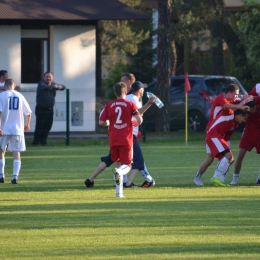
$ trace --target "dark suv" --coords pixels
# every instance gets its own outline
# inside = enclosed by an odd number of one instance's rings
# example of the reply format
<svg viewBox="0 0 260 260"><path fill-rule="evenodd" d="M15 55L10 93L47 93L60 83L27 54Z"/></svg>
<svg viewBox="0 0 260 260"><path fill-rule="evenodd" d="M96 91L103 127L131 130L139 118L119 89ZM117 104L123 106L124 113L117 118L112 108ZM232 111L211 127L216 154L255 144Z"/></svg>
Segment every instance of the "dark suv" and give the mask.
<svg viewBox="0 0 260 260"><path fill-rule="evenodd" d="M235 77L225 76L211 76L189 75L188 78L190 83L191 89L188 93L188 124L189 130L198 131L204 130L209 118L210 111L212 103L217 95L225 92L225 88L228 84L233 83L239 86L240 90L239 97L248 93L246 91L241 84ZM171 109L170 113L171 121L171 130L180 129L185 129L185 101L184 86L185 76L174 76L171 80L171 88L170 92L171 98ZM153 131L155 128L155 109L158 109L154 104L144 115L146 129ZM156 96L156 88L157 82L153 81L144 91L153 92Z"/></svg>

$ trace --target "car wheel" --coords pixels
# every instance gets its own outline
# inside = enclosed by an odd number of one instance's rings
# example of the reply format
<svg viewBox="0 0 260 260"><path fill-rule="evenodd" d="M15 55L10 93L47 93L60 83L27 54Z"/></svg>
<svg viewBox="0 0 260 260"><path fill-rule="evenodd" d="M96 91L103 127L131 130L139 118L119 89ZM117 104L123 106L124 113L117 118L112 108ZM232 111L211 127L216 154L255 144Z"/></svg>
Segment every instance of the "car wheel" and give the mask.
<svg viewBox="0 0 260 260"><path fill-rule="evenodd" d="M188 126L189 130L194 131L200 131L205 130L205 119L201 113L197 111L193 111L189 113L188 120Z"/></svg>

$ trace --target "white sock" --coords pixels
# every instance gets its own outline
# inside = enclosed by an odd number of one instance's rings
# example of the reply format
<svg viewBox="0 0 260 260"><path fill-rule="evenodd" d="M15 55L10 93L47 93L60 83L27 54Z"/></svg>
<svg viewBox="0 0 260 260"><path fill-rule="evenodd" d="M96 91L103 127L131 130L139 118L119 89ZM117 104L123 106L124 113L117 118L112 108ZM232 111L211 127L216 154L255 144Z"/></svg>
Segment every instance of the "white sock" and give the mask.
<svg viewBox="0 0 260 260"><path fill-rule="evenodd" d="M123 194L123 176L127 174L131 169L132 168L128 166L130 165L121 164L123 165L120 165L117 169L117 173L121 176L120 180L120 184L118 185L116 185L116 195L118 195L122 196Z"/></svg>
<svg viewBox="0 0 260 260"><path fill-rule="evenodd" d="M202 176L199 172L198 170L197 173L195 177L196 178L197 178L201 179L201 175Z"/></svg>
<svg viewBox="0 0 260 260"><path fill-rule="evenodd" d="M233 180L237 181L238 177L239 179L239 174L233 173Z"/></svg>
<svg viewBox="0 0 260 260"><path fill-rule="evenodd" d="M225 178L230 166L229 161L225 156L224 158L220 160L218 164L213 177L216 177L221 179L221 181L224 181Z"/></svg>
<svg viewBox="0 0 260 260"><path fill-rule="evenodd" d="M127 183L128 181L128 177L126 173L124 176L123 174L123 183Z"/></svg>
<svg viewBox="0 0 260 260"><path fill-rule="evenodd" d="M140 173L144 179L148 182L152 182L153 180L153 179L148 170L144 162L144 170L139 170Z"/></svg>
<svg viewBox="0 0 260 260"><path fill-rule="evenodd" d="M237 184L238 178L239 178L239 174L233 173L233 178L230 184L233 185Z"/></svg>
<svg viewBox="0 0 260 260"><path fill-rule="evenodd" d="M5 178L4 170L5 168L5 158L1 159L0 160L0 178Z"/></svg>
<svg viewBox="0 0 260 260"><path fill-rule="evenodd" d="M13 163L13 174L12 179L18 179L19 174L21 166L21 161L19 160L14 160Z"/></svg>
<svg viewBox="0 0 260 260"><path fill-rule="evenodd" d="M123 178L120 178L120 183L118 186L116 183L116 195L120 195L121 197L123 194Z"/></svg>

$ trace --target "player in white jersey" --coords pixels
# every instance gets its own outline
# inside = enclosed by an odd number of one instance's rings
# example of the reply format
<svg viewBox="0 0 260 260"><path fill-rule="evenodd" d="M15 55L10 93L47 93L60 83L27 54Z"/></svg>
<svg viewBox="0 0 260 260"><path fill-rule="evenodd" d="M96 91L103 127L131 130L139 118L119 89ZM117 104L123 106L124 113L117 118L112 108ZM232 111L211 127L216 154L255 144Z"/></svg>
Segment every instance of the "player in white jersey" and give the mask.
<svg viewBox="0 0 260 260"><path fill-rule="evenodd" d="M133 161L131 173L124 187L132 187L132 183L135 176L139 170L141 174L145 181L141 186L142 187L150 187L155 185L155 181L154 180L150 174L145 164L142 152L139 143L137 139L139 128L138 126L134 126L133 131L133 138L134 136L133 144ZM130 94L126 96L126 100L130 101L137 105L138 108L140 113L142 114L152 105L155 100L155 98L152 99L143 106L141 101L144 91L144 84L143 84L139 81L135 81L132 85L132 94Z"/></svg>
<svg viewBox="0 0 260 260"><path fill-rule="evenodd" d="M24 130L29 130L30 128L31 115L32 111L28 103L22 94L14 90L16 85L13 79L7 79L4 86L6 90L0 94L0 159L0 183L4 183L5 176L4 172L5 166L5 152L8 145L8 151L13 152L14 161L13 162L13 173L11 183L16 185L18 182L18 178L21 166L20 152L26 150L25 143L24 134ZM26 117L26 121L24 124L24 114Z"/></svg>

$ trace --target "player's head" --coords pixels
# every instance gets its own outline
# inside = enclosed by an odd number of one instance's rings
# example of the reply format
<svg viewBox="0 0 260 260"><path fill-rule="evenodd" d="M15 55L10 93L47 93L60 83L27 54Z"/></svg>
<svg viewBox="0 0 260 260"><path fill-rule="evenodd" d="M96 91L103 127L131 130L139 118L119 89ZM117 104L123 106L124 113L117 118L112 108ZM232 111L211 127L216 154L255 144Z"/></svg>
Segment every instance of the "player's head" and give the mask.
<svg viewBox="0 0 260 260"><path fill-rule="evenodd" d="M148 85L141 83L143 82L137 81L136 81L132 84L132 88L131 89L133 94L139 97L142 97L144 92L144 88Z"/></svg>
<svg viewBox="0 0 260 260"><path fill-rule="evenodd" d="M239 87L235 84L231 83L233 84L229 84L226 88L225 92L225 96L227 100L234 100L232 101L236 100L239 94Z"/></svg>
<svg viewBox="0 0 260 260"><path fill-rule="evenodd" d="M245 105L250 107L250 113L255 113L257 111L258 107L258 102L256 98L253 98L252 101L245 103Z"/></svg>
<svg viewBox="0 0 260 260"><path fill-rule="evenodd" d="M132 84L136 81L134 80L136 80L134 75L130 73L126 73L124 74L123 74L121 78L121 82L125 83L127 87L127 91L128 93L131 89Z"/></svg>
<svg viewBox="0 0 260 260"><path fill-rule="evenodd" d="M120 98L118 97L122 97L126 96L127 92L127 88L126 84L122 82L120 82L116 83L113 87L114 93L116 96L116 97Z"/></svg>
<svg viewBox="0 0 260 260"><path fill-rule="evenodd" d="M5 82L4 88L8 90L10 89L14 89L16 85L13 79L7 79Z"/></svg>
<svg viewBox="0 0 260 260"><path fill-rule="evenodd" d="M8 77L8 72L5 70L0 70L0 79L3 83Z"/></svg>
<svg viewBox="0 0 260 260"><path fill-rule="evenodd" d="M249 111L246 111L238 109L234 111L235 120L239 123L239 124L244 123L246 122L250 113Z"/></svg>

